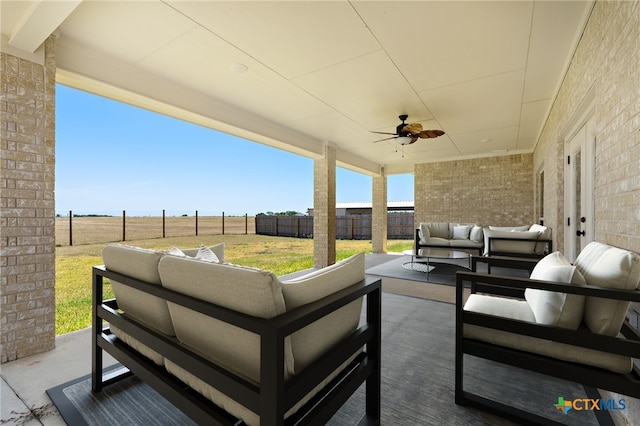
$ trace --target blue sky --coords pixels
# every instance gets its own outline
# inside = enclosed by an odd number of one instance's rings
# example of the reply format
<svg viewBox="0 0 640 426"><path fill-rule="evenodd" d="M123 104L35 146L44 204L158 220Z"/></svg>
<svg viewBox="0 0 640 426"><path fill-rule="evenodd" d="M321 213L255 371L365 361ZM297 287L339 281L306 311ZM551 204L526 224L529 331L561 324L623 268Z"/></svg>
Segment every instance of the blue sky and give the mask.
<svg viewBox="0 0 640 426"><path fill-rule="evenodd" d="M64 215L71 211L78 214L121 214L125 209L128 215L161 215L163 208L168 215L195 214L196 209L200 215L254 215L261 212L298 211L304 213L313 205L313 160L257 143L63 86L58 84L56 98L56 213ZM336 194L337 203L371 201L372 177L338 167ZM413 200L413 175L393 175L388 179L388 200L393 201Z"/></svg>

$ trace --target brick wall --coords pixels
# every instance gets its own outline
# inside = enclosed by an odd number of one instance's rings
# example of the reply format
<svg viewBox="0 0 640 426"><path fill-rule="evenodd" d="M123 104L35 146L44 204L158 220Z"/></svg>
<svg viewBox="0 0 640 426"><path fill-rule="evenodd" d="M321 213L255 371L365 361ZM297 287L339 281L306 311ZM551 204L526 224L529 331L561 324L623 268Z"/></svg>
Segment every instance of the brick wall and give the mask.
<svg viewBox="0 0 640 426"><path fill-rule="evenodd" d="M560 227L564 226L563 182L564 152L563 132L570 120L586 97L593 96L596 142L595 155L595 240L640 252L640 25L640 1L603 2L597 1L534 154L534 167L545 169L545 219L552 219ZM626 418L619 423L639 424L640 416L640 401L625 397L627 408L621 415Z"/></svg>
<svg viewBox="0 0 640 426"><path fill-rule="evenodd" d="M532 154L525 154L434 163L415 164L414 181L415 223L426 222L472 222L484 225L506 226L536 223L533 213L532 166Z"/></svg>
<svg viewBox="0 0 640 426"><path fill-rule="evenodd" d="M55 62L53 54L54 41L50 39L46 42L44 65L33 62L0 52L0 191L0 338L2 363L54 348L55 342L55 206L54 201L55 133Z"/></svg>

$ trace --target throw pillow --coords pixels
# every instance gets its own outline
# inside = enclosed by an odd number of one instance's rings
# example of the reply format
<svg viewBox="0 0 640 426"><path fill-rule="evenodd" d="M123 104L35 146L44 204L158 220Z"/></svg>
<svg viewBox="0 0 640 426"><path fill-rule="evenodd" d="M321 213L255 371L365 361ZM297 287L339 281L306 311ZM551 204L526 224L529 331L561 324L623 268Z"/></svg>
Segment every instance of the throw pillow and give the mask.
<svg viewBox="0 0 640 426"><path fill-rule="evenodd" d="M481 226L475 225L471 229L470 233L469 238L474 241L479 242L483 241L483 229Z"/></svg>
<svg viewBox="0 0 640 426"><path fill-rule="evenodd" d="M187 256L183 251L176 247L172 247L168 252L169 255L172 255L181 257L185 257Z"/></svg>
<svg viewBox="0 0 640 426"><path fill-rule="evenodd" d="M470 232L471 230L471 226L465 225L456 225L453 229L453 239L460 240L464 240L469 239Z"/></svg>
<svg viewBox="0 0 640 426"><path fill-rule="evenodd" d="M588 285L600 287L628 290L633 290L638 287L640 280L640 256L632 252L597 242L591 242L581 251L575 262L576 266L585 278ZM593 297L587 297L585 304L584 320L591 331L595 333L614 336L619 332L624 321L630 302Z"/></svg>
<svg viewBox="0 0 640 426"><path fill-rule="evenodd" d="M583 317L585 297L581 295L563 293L538 289L526 288L525 297L533 312L537 323L573 329L577 329ZM531 279L552 282L569 283L579 286L584 286L587 282L575 266L571 265L560 252L554 252L541 259L536 265L530 277Z"/></svg>
<svg viewBox="0 0 640 426"><path fill-rule="evenodd" d="M198 251L195 257L197 259L206 261L210 262L221 263L216 255L210 248L203 245L198 249Z"/></svg>

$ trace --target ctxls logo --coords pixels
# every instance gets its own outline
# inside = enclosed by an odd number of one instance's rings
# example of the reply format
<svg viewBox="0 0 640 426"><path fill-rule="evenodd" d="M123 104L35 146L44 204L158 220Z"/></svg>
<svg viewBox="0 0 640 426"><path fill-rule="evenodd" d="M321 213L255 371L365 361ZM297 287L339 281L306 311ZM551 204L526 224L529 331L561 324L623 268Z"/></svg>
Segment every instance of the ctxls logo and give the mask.
<svg viewBox="0 0 640 426"><path fill-rule="evenodd" d="M555 408L562 411L566 415L570 409L577 411L588 411L611 410L623 410L627 407L623 398L617 401L610 399L606 400L583 398L582 399L566 400L559 395L557 404L553 404Z"/></svg>

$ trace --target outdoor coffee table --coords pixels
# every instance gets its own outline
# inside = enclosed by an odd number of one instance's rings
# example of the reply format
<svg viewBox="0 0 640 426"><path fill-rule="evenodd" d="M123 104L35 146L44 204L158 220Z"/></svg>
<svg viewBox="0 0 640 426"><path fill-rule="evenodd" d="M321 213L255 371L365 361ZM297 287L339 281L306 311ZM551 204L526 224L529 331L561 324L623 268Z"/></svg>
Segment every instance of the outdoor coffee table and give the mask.
<svg viewBox="0 0 640 426"><path fill-rule="evenodd" d="M428 278L431 271L437 267L432 264L432 260L446 259L453 260L465 259L469 262L466 268L471 270L471 253L460 250L456 250L445 248L421 248L417 253L413 250L405 250L403 254L411 256L411 261L403 263L403 267L416 271L425 272Z"/></svg>

